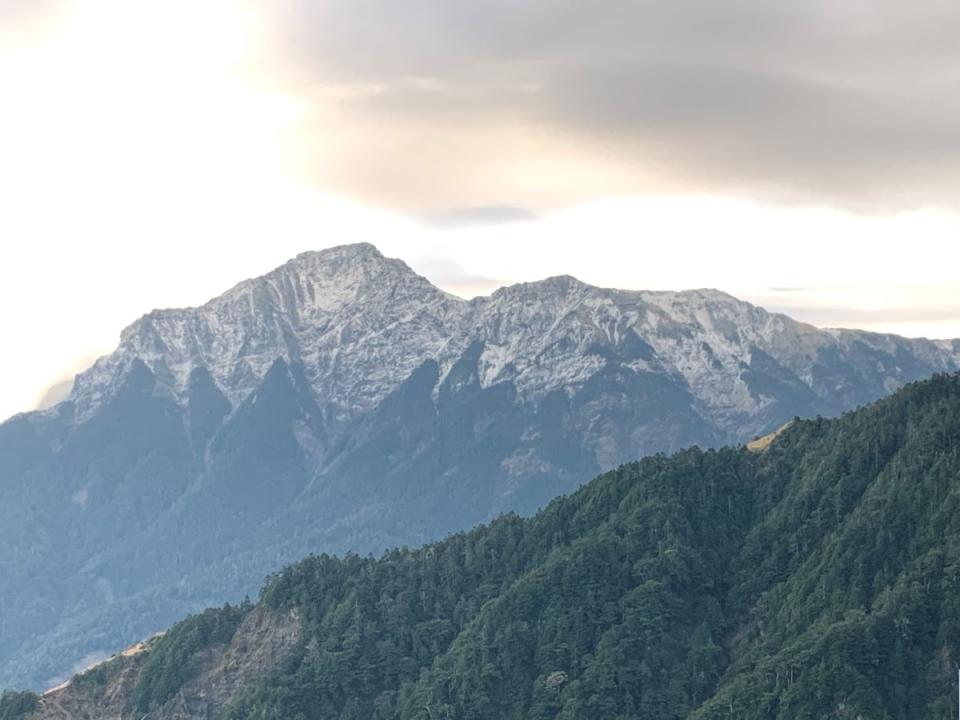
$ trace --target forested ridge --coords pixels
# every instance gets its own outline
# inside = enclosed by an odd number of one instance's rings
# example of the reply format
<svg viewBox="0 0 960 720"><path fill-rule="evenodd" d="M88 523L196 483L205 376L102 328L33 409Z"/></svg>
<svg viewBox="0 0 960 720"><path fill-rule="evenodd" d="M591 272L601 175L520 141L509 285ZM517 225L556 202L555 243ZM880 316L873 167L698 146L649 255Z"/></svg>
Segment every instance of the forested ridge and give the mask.
<svg viewBox="0 0 960 720"><path fill-rule="evenodd" d="M670 457L654 456L607 473L529 519L511 516L418 550L394 550L380 558L313 556L268 578L258 603L265 611L296 614L303 629L298 642L279 664L250 682L215 714L221 720L395 719L410 720L576 719L945 718L956 716L955 685L960 633L960 375L940 375L836 420L797 420L764 451L691 449ZM249 607L216 610L177 626L137 661L139 674L128 704L142 713L160 710L185 679L180 671L208 640L223 644ZM9 696L8 705L29 717L29 699ZM207 632L186 632L191 623Z"/></svg>

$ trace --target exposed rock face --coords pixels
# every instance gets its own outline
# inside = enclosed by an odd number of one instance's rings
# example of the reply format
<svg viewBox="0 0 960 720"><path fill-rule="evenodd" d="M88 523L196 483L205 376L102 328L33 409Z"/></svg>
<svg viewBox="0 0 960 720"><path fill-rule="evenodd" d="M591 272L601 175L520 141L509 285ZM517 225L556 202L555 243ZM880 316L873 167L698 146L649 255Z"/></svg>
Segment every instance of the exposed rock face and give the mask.
<svg viewBox="0 0 960 720"><path fill-rule="evenodd" d="M296 614L273 612L258 606L250 612L240 625L230 643L206 649L203 653L200 671L163 706L149 714L150 720L210 720L225 705L253 682L273 669L301 638L301 626ZM82 677L42 696L38 710L31 716L31 720L77 720L81 718L96 718L100 720L123 720L135 716L130 704L146 658L150 651L149 646L142 652L121 655L111 659L107 682L101 685L83 681Z"/></svg>
<svg viewBox="0 0 960 720"><path fill-rule="evenodd" d="M263 277L245 281L200 308L155 310L124 330L118 350L79 378L72 398L80 417L88 417L111 392L135 360L143 361L157 377L158 382L182 404L188 402L191 372L203 367L234 407L255 390L277 358L301 365L318 396L347 417L375 405L426 358L442 355L466 311L467 303L437 289L398 260L386 258L368 244L305 253Z"/></svg>
<svg viewBox="0 0 960 720"><path fill-rule="evenodd" d="M54 685L76 662L92 653L104 654L164 627L187 612L255 592L265 574L310 552L370 552L432 540L508 511L527 513L610 467L649 453L743 441L775 429L796 415L837 414L931 373L960 367L960 343L909 339L854 331L822 331L715 291L643 292L600 289L565 276L508 287L469 302L449 295L368 244L308 253L197 308L153 311L125 330L119 348L78 378L70 400L46 411L21 415L0 426L0 607L0 687Z"/></svg>
<svg viewBox="0 0 960 720"><path fill-rule="evenodd" d="M553 391L574 392L609 365L678 379L690 394L698 412L724 432L737 436L772 404L802 401L834 412L867 402L930 370L950 370L960 363L957 343L906 339L857 331L822 331L738 300L719 291L641 292L596 288L565 276L503 288L491 296L465 301L442 292L398 260L383 257L372 245L361 244L305 253L263 277L244 282L200 308L152 311L124 331L119 349L78 378L71 404L80 419L88 418L117 389L134 362L141 361L154 373L158 385L182 406L188 405L194 373L205 371L234 408L255 390L278 357L303 369L304 378L332 421L347 421L375 407L427 360L437 361L442 379L473 344L481 343L477 372L483 389L509 380L517 389L519 400L536 401Z"/></svg>

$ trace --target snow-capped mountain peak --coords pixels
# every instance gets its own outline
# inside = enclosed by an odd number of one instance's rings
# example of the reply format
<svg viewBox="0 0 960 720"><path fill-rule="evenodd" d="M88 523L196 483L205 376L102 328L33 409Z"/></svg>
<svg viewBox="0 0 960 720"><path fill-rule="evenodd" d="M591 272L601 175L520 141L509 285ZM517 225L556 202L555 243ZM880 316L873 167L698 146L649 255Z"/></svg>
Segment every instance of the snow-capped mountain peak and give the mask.
<svg viewBox="0 0 960 720"><path fill-rule="evenodd" d="M161 388L183 404L193 369L204 367L234 408L255 388L277 358L300 365L317 398L322 398L332 418L346 420L376 405L425 361L437 362L442 379L469 347L482 343L477 369L483 387L511 381L522 399L535 400L557 389L572 394L604 368L619 366L624 372L655 374L687 387L698 412L736 436L777 396L777 381L813 395L854 392L854 376L834 378L820 366L834 356L879 353L877 361L867 361L863 370L896 385L911 376L909 371L890 359L901 345L926 366L945 370L960 366L960 355L951 347L928 341L912 341L851 331L825 332L749 304L718 290L628 291L594 287L567 275L504 287L489 296L466 301L443 292L399 260L385 257L372 245L365 243L303 253L266 275L243 282L200 307L150 312L123 332L119 349L78 378L72 399L81 420L109 395L136 358L155 374ZM758 380L773 371L781 380Z"/></svg>
<svg viewBox="0 0 960 720"><path fill-rule="evenodd" d="M246 280L200 307L151 311L123 331L119 349L79 377L71 399L81 417L90 414L116 384L135 357L143 361L176 399L184 400L192 369L204 366L232 404L236 405L257 385L276 358L303 365L312 384L335 404L344 408L365 407L381 398L420 362L424 353L438 352L452 333L451 328L468 303L439 290L400 260L384 257L373 245L363 243L303 253L262 277Z"/></svg>

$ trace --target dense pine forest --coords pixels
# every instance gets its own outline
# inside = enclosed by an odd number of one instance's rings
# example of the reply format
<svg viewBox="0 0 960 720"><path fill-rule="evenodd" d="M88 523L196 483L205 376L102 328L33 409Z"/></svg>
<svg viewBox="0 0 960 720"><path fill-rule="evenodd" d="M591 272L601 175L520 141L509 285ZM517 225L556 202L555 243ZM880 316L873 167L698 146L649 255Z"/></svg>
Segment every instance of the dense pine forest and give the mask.
<svg viewBox="0 0 960 720"><path fill-rule="evenodd" d="M511 516L418 550L397 549L378 558L313 556L267 579L258 603L214 610L189 618L135 657L117 659L77 678L70 689L93 704L119 701L137 717L172 717L166 709L253 613L297 618L299 630L291 650L201 716L228 720L548 720L865 718L871 720L955 717L957 665L960 661L960 375L940 375L836 420L796 420L765 449L687 450L671 457L653 456L599 477L571 496L558 499L530 520ZM53 717L46 699L8 692L0 703L0 719Z"/></svg>

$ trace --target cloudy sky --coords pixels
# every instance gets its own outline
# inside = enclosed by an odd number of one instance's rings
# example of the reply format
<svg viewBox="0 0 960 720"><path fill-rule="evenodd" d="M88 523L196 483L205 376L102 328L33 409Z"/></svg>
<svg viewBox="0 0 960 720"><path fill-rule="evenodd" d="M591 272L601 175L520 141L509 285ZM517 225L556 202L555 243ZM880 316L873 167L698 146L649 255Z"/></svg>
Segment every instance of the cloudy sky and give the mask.
<svg viewBox="0 0 960 720"><path fill-rule="evenodd" d="M261 274L302 250L369 240L451 291L470 297L509 282L568 272L595 284L637 288L717 287L816 324L941 337L960 337L960 5L948 1L645 0L163 0L0 0L0 303L5 353L0 358L0 417L35 406L48 387L114 347L121 328L151 308L199 303L246 277Z"/></svg>

